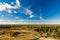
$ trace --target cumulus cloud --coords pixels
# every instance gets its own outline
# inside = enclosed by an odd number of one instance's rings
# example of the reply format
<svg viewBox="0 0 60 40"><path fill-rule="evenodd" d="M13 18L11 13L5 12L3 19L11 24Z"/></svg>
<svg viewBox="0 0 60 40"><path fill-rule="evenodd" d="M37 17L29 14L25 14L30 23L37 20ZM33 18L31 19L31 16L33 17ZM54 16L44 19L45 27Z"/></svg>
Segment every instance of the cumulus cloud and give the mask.
<svg viewBox="0 0 60 40"><path fill-rule="evenodd" d="M6 11L10 13L12 12L9 10L14 9L16 9L21 7L19 0L16 0L16 5L13 6L7 3L3 2L4 3L0 2L0 11ZM12 2L11 4L13 4Z"/></svg>

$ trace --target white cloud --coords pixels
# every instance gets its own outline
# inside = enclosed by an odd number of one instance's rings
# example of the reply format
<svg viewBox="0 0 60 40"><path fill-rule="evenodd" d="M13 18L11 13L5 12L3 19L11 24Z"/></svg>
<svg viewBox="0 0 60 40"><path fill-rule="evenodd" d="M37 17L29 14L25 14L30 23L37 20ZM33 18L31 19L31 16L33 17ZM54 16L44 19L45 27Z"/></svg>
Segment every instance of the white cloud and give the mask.
<svg viewBox="0 0 60 40"><path fill-rule="evenodd" d="M19 16L15 17L17 19L20 17L17 17Z"/></svg>
<svg viewBox="0 0 60 40"><path fill-rule="evenodd" d="M33 15L31 14L34 13L30 10L26 8L25 9L25 14Z"/></svg>
<svg viewBox="0 0 60 40"><path fill-rule="evenodd" d="M17 13L17 11L13 11L13 13Z"/></svg>
<svg viewBox="0 0 60 40"><path fill-rule="evenodd" d="M33 12L33 11L28 8L22 7L21 10L18 10L19 13L22 13L26 15L29 15L30 18L34 17Z"/></svg>
<svg viewBox="0 0 60 40"><path fill-rule="evenodd" d="M10 10L7 11L10 13L12 13L12 11Z"/></svg>
<svg viewBox="0 0 60 40"><path fill-rule="evenodd" d="M21 7L19 0L16 0L16 5L13 6L7 3L3 2L4 3L0 2L0 11L6 11L10 13L12 12L9 10L14 9L16 9ZM13 4L12 2L11 4Z"/></svg>
<svg viewBox="0 0 60 40"><path fill-rule="evenodd" d="M34 12L27 8L24 8L25 12L24 12L27 16L28 14L30 18L34 17L33 13Z"/></svg>
<svg viewBox="0 0 60 40"><path fill-rule="evenodd" d="M35 15L30 15L30 18L33 18L34 16Z"/></svg>
<svg viewBox="0 0 60 40"><path fill-rule="evenodd" d="M44 20L42 16L38 17L41 19L39 20Z"/></svg>
<svg viewBox="0 0 60 40"><path fill-rule="evenodd" d="M15 4L13 3L15 2L11 2L11 5Z"/></svg>
<svg viewBox="0 0 60 40"><path fill-rule="evenodd" d="M42 11L41 13L41 7L39 10L39 18L40 20L44 20L43 15Z"/></svg>
<svg viewBox="0 0 60 40"><path fill-rule="evenodd" d="M3 7L5 6L0 3L0 11L3 11L7 8Z"/></svg>
<svg viewBox="0 0 60 40"><path fill-rule="evenodd" d="M19 0L16 0L16 5L17 7L21 7Z"/></svg>

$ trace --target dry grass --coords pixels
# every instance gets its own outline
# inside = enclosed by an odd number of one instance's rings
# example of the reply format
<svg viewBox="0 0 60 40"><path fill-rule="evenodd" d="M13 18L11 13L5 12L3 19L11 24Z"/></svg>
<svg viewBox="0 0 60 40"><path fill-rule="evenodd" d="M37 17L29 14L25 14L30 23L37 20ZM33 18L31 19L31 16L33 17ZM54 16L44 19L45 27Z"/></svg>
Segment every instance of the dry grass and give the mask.
<svg viewBox="0 0 60 40"><path fill-rule="evenodd" d="M60 27L60 25L55 25L57 26L53 25L52 26L50 25L13 25L11 26L10 24L11 27L7 29L5 27L3 30L3 27L0 31L0 40L58 40L58 39L52 36L53 34L54 36L56 32L55 31L55 27L58 26ZM53 30L52 29L52 33L50 33L50 29L47 30L48 32L42 33L47 29L45 28L49 28L51 26ZM39 30L43 28L40 27L44 27L42 32ZM47 37L47 33L49 34L49 37ZM58 27L58 29L60 33L60 29ZM8 26L9 26L9 25L8 24ZM57 31L57 33L58 33L58 32ZM51 35L50 35L50 34L51 34Z"/></svg>

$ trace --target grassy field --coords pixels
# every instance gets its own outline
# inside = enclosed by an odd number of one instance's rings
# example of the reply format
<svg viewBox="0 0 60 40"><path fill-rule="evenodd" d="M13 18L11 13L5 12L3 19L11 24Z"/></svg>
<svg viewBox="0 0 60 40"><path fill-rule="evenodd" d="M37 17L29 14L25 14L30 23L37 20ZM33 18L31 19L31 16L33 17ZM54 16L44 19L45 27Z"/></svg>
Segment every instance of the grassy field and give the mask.
<svg viewBox="0 0 60 40"><path fill-rule="evenodd" d="M39 24L35 25L0 25L0 40L60 40L60 25L56 25L56 24L53 25L49 24L51 25L47 24L43 24L37 25Z"/></svg>

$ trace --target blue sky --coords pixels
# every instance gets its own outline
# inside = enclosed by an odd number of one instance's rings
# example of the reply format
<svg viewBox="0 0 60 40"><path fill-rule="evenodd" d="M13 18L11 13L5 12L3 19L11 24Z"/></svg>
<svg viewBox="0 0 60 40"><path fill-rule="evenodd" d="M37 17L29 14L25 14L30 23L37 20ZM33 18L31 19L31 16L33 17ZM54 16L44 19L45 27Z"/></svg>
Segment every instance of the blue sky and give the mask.
<svg viewBox="0 0 60 40"><path fill-rule="evenodd" d="M60 0L8 0L10 1L6 0L0 0L0 23L4 22L5 23L14 23L12 22L20 24L24 23L25 24L28 23L26 24L31 23L45 24L60 24Z"/></svg>

